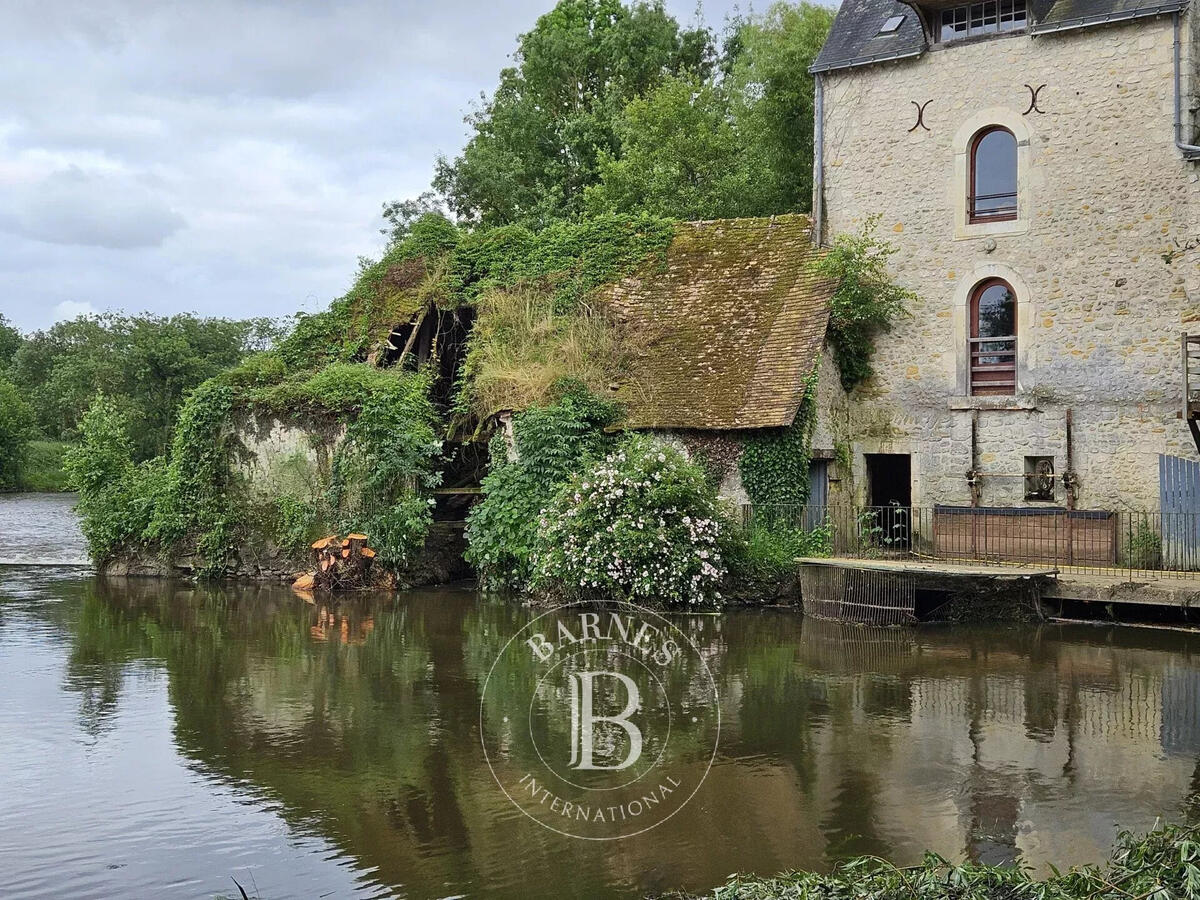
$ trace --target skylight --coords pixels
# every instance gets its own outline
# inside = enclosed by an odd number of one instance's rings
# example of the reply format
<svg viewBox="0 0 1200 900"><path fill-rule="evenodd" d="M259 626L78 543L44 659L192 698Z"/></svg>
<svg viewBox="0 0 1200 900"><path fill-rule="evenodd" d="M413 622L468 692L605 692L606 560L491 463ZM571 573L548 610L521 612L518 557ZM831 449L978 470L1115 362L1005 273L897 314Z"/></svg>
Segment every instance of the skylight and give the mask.
<svg viewBox="0 0 1200 900"><path fill-rule="evenodd" d="M896 15L891 17L884 23L879 32L880 35L894 34L898 31L906 16L902 15Z"/></svg>

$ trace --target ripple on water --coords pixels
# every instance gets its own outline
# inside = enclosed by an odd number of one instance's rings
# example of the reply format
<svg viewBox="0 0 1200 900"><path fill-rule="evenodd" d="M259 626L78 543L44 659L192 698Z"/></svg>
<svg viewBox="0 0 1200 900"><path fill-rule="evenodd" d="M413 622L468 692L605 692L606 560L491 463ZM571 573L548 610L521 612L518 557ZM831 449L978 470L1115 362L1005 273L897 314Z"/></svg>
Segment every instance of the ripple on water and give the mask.
<svg viewBox="0 0 1200 900"><path fill-rule="evenodd" d="M88 566L89 562L86 543L73 510L78 496L70 493L55 494L35 493L0 494L0 565Z"/></svg>

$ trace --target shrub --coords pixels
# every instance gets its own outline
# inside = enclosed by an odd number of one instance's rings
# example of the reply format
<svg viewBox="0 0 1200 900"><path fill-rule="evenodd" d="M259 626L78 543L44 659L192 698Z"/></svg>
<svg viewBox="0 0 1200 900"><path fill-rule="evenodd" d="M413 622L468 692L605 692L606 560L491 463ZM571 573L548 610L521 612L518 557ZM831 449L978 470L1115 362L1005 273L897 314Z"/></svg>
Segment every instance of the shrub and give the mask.
<svg viewBox="0 0 1200 900"><path fill-rule="evenodd" d="M6 379L0 378L0 489L13 488L17 486L22 464L25 459L29 442L34 435L35 419L33 411L16 386Z"/></svg>
<svg viewBox="0 0 1200 900"><path fill-rule="evenodd" d="M877 218L869 221L859 235L844 234L837 236L830 251L813 264L814 274L837 282L838 286L832 297L828 337L844 388L849 391L874 374L871 361L874 351L874 338L880 331L890 331L895 320L905 313L907 305L917 297L913 292L894 283L888 271L888 260L898 251L894 246L874 235Z"/></svg>
<svg viewBox="0 0 1200 900"><path fill-rule="evenodd" d="M723 526L716 494L700 466L687 460L680 451L639 435L627 436L615 451L570 479L541 518L536 542L534 587L551 593L682 607L716 603L720 598L718 587L726 572L720 548Z"/></svg>
<svg viewBox="0 0 1200 900"><path fill-rule="evenodd" d="M931 852L918 865L901 868L877 857L860 857L839 864L832 873L790 872L771 878L733 876L726 884L700 896L717 900L880 900L886 898L920 898L924 900L1110 900L1167 900L1200 897L1200 845L1195 827L1168 825L1142 836L1121 832L1106 866L1083 866L1062 873L1052 867L1045 880L1036 880L1030 868L967 863L958 866Z"/></svg>
<svg viewBox="0 0 1200 900"><path fill-rule="evenodd" d="M781 523L765 523L757 522L730 532L730 538L723 547L730 574L737 581L769 581L794 574L796 570L795 560L799 557L817 557L830 556L832 549L832 528L827 522L810 530Z"/></svg>
<svg viewBox="0 0 1200 900"><path fill-rule="evenodd" d="M467 522L468 561L475 566L485 586L522 589L532 576L532 559L541 511L549 504L564 481L587 460L603 452L613 441L603 430L620 417L620 406L591 396L579 383L567 382L555 386L560 398L550 406L530 408L516 416L512 428L517 459L509 461L507 444L502 434L495 435L489 448L491 468L482 483L483 499L472 511Z"/></svg>
<svg viewBox="0 0 1200 900"><path fill-rule="evenodd" d="M1155 570L1161 568L1162 562L1162 540L1158 533L1145 521L1140 521L1135 530L1131 530L1127 553L1127 564L1129 568Z"/></svg>
<svg viewBox="0 0 1200 900"><path fill-rule="evenodd" d="M162 459L153 459L135 467L132 461L133 446L126 417L113 399L99 394L80 421L80 443L67 451L64 457L64 468L72 485L79 493L78 511L82 530L88 543L90 556L98 565L108 562L120 552L144 542L157 506L162 500L166 485L167 471Z"/></svg>

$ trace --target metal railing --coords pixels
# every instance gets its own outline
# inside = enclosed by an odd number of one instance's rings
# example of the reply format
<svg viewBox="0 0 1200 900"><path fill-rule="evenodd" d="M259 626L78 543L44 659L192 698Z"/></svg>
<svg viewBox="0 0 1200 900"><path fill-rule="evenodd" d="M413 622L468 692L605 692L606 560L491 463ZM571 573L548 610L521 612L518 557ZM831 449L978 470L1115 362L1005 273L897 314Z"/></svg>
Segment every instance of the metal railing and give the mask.
<svg viewBox="0 0 1200 900"><path fill-rule="evenodd" d="M1018 209L1018 194L1014 192L973 195L968 198L969 202L970 218L972 222L1012 219L1017 217Z"/></svg>
<svg viewBox="0 0 1200 900"><path fill-rule="evenodd" d="M979 507L944 505L923 508L899 506L870 507L744 506L741 513L745 524L810 530L817 525L824 530L827 552L832 556L871 559L900 559L1022 566L1083 574L1125 575L1131 580L1160 577L1200 578L1200 513L1148 513L1128 511L1070 510L1060 507Z"/></svg>
<svg viewBox="0 0 1200 900"><path fill-rule="evenodd" d="M992 391L1012 393L1016 386L1016 336L969 338L971 366L971 382L973 393Z"/></svg>

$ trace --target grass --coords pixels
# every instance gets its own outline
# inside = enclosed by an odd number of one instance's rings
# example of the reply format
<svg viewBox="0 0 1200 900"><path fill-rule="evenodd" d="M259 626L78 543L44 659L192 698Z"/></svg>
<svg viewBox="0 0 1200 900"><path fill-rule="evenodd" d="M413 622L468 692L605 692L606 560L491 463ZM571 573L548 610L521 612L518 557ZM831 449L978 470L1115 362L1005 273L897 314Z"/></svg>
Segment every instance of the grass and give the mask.
<svg viewBox="0 0 1200 900"><path fill-rule="evenodd" d="M831 533L827 524L808 531L784 522L755 522L741 528L726 555L731 574L736 580L767 581L794 574L796 570L795 559L804 556L829 556L831 551Z"/></svg>
<svg viewBox="0 0 1200 900"><path fill-rule="evenodd" d="M862 857L844 863L828 875L794 871L770 878L733 876L728 883L700 896L714 900L1200 900L1200 848L1195 827L1163 826L1145 835L1120 834L1106 865L1075 868L1065 872L1054 870L1049 878L1037 880L1025 869L974 864L955 865L934 854L927 854L922 865L901 868L876 857Z"/></svg>
<svg viewBox="0 0 1200 900"><path fill-rule="evenodd" d="M608 396L611 384L625 378L633 349L631 340L600 311L583 303L569 312L556 311L552 292L542 287L531 285L489 292L479 299L480 313L471 338L468 361L470 406L480 418L504 409L522 409L550 402L553 386L562 379L579 380L596 396Z"/></svg>
<svg viewBox="0 0 1200 900"><path fill-rule="evenodd" d="M34 492L60 492L70 490L66 474L63 469L63 455L72 446L68 443L59 441L35 440L28 445L27 456L20 468L17 489L21 491Z"/></svg>

